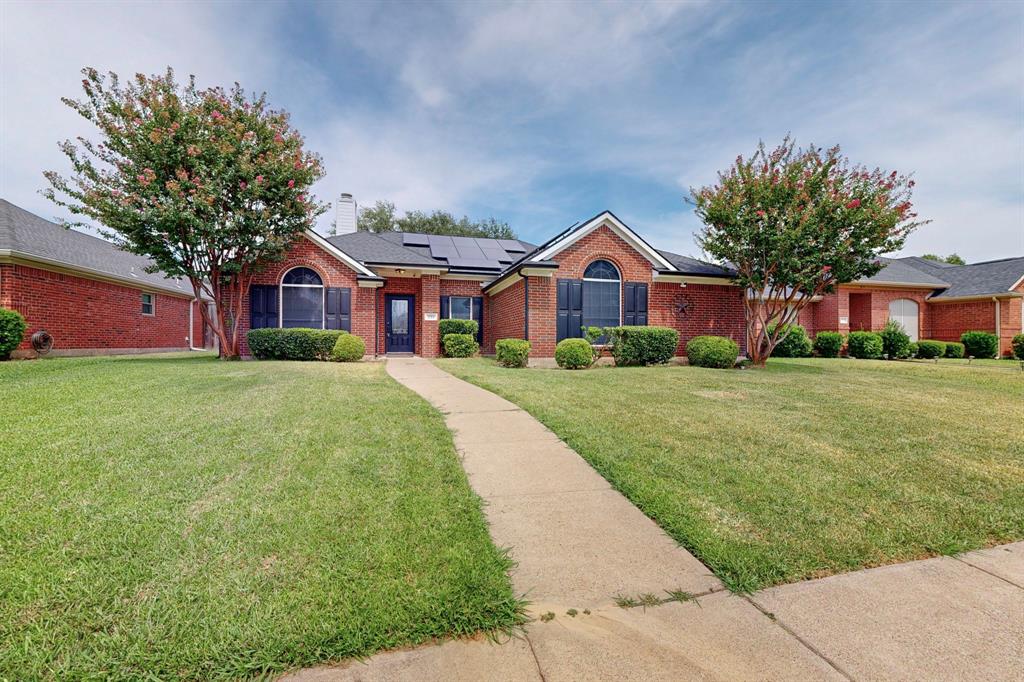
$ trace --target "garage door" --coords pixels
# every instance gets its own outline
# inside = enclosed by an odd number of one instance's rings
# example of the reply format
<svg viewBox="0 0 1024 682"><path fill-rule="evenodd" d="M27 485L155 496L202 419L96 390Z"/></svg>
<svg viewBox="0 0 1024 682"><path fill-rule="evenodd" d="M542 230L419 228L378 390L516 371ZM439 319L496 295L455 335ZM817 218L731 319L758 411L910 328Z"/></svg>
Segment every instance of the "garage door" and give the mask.
<svg viewBox="0 0 1024 682"><path fill-rule="evenodd" d="M889 306L889 318L900 323L913 342L918 342L919 318L919 307L916 301L905 299L899 299L891 302Z"/></svg>

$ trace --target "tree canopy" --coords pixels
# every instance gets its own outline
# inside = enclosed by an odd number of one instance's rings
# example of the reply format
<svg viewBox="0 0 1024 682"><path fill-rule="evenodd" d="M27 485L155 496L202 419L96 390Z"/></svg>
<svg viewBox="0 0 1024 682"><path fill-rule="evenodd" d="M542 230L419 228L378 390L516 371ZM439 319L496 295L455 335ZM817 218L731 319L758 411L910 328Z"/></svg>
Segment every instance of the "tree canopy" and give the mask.
<svg viewBox="0 0 1024 682"><path fill-rule="evenodd" d="M155 267L170 276L188 278L197 298L205 295L215 301L215 316L200 305L201 316L219 337L222 355L235 358L239 353L238 323L242 315L242 300L254 275L268 263L282 258L295 239L328 207L314 200L308 188L324 175L319 156L303 149L303 137L290 126L288 113L269 109L265 95L248 97L241 87L198 89L194 77L179 85L171 68L161 75L139 75L125 84L113 72L106 76L91 68L83 69L84 100L61 100L98 129L99 141L81 138L59 144L74 170L68 178L52 170L45 174L51 186L43 194L75 215L99 221L104 235L126 250L151 258ZM65 226L85 223L66 221Z"/></svg>
<svg viewBox="0 0 1024 682"><path fill-rule="evenodd" d="M690 190L697 214L704 224L696 241L711 257L736 269L735 282L744 289L748 352L755 365L762 365L811 299L833 290L836 285L876 274L882 268L879 255L901 249L908 235L922 223L912 211L911 196L914 182L909 176L851 164L836 146L826 150L813 146L800 150L788 136L779 147L769 151L762 142L750 158L739 156L729 170L719 173L717 184Z"/></svg>
<svg viewBox="0 0 1024 682"><path fill-rule="evenodd" d="M491 218L475 221L470 220L467 216L457 219L449 212L437 210L429 214L421 211L408 211L402 216L398 216L394 203L384 200L375 202L374 206L360 209L358 219L358 230L378 233L393 231L443 235L493 238L502 239L516 239L515 233L507 223Z"/></svg>
<svg viewBox="0 0 1024 682"><path fill-rule="evenodd" d="M956 253L953 253L944 257L934 254L925 254L921 256L924 259L954 265L966 265L966 261Z"/></svg>

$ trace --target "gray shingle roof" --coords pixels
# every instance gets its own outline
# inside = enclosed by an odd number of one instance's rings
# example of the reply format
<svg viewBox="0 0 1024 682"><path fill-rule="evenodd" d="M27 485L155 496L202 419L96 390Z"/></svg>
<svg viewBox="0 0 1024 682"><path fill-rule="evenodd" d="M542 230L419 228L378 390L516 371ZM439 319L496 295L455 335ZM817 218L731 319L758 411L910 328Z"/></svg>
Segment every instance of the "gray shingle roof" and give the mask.
<svg viewBox="0 0 1024 682"><path fill-rule="evenodd" d="M951 282L951 286L933 297L938 299L971 296L994 295L1005 293L1024 276L1024 256L1022 256L947 268L942 271L943 277Z"/></svg>
<svg viewBox="0 0 1024 682"><path fill-rule="evenodd" d="M880 258L883 264L882 268L875 276L859 279L860 282L894 283L931 286L937 288L948 286L949 282L931 273L907 263L904 259L898 259Z"/></svg>
<svg viewBox="0 0 1024 682"><path fill-rule="evenodd" d="M10 251L14 255L39 259L74 270L103 275L131 283L140 288L148 288L191 296L192 289L188 281L167 278L161 273L148 273L145 269L154 264L151 260L122 250L106 240L67 228L35 215L5 200L0 198L0 251Z"/></svg>
<svg viewBox="0 0 1024 682"><path fill-rule="evenodd" d="M658 250L660 254L683 274L699 276L724 277L731 277L735 274L733 270L728 268L689 257L662 250Z"/></svg>

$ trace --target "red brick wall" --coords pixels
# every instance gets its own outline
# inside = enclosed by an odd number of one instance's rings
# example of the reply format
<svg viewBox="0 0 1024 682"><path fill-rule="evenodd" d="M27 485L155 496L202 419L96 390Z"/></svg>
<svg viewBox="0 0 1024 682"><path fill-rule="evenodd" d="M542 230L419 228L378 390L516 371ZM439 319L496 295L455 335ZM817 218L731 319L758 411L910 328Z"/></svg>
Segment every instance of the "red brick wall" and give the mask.
<svg viewBox="0 0 1024 682"><path fill-rule="evenodd" d="M278 285L285 273L292 268L301 266L311 268L321 276L325 287L342 287L351 289L352 304L351 309L351 332L363 338L368 353L373 353L374 325L374 288L359 288L355 271L303 236L292 248L285 259L271 264L254 278L253 284L262 285ZM249 355L246 339L250 320L248 295L243 301L239 331L241 339L241 355Z"/></svg>
<svg viewBox="0 0 1024 682"><path fill-rule="evenodd" d="M557 343L557 275L553 277L529 277L527 295L529 303L528 318L529 339L531 344L531 357L553 357ZM561 266L556 273L563 273Z"/></svg>
<svg viewBox="0 0 1024 682"><path fill-rule="evenodd" d="M740 346L741 352L746 351L745 315L743 305L742 291L737 287L720 285L688 284L684 287L674 283L655 283L649 292L649 325L671 327L680 332L680 341L676 354L681 355L685 354L686 343L697 335L715 335L730 338ZM686 312L681 315L676 313L678 303L687 303Z"/></svg>
<svg viewBox="0 0 1024 682"><path fill-rule="evenodd" d="M485 325L490 334L490 341L485 347L485 352L494 353L494 341L509 338L524 339L525 280L520 280L492 296L485 296L484 304L485 308Z"/></svg>
<svg viewBox="0 0 1024 682"><path fill-rule="evenodd" d="M187 349L189 345L189 314L190 298L155 292L155 315L143 315L141 307L141 289L20 265L0 264L0 305L16 310L26 318L28 326L20 351L30 351L30 335L41 328L47 331L54 337L54 350L165 349Z"/></svg>

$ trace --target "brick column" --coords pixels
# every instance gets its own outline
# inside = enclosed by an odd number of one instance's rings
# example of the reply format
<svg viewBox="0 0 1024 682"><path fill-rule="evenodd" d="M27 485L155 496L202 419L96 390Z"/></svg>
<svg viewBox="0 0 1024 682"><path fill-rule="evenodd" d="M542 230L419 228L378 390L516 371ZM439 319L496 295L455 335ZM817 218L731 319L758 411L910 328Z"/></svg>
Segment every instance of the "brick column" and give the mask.
<svg viewBox="0 0 1024 682"><path fill-rule="evenodd" d="M534 276L528 278L528 290L529 340L531 344L531 357L553 357L557 341L556 306L556 279L552 277L538 277Z"/></svg>
<svg viewBox="0 0 1024 682"><path fill-rule="evenodd" d="M420 350L420 356L428 358L438 357L440 353L439 338L440 294L440 275L423 275L421 279L420 294L420 302L421 314L417 324L421 330L419 334L421 343ZM435 319L429 320L424 319L431 313Z"/></svg>

